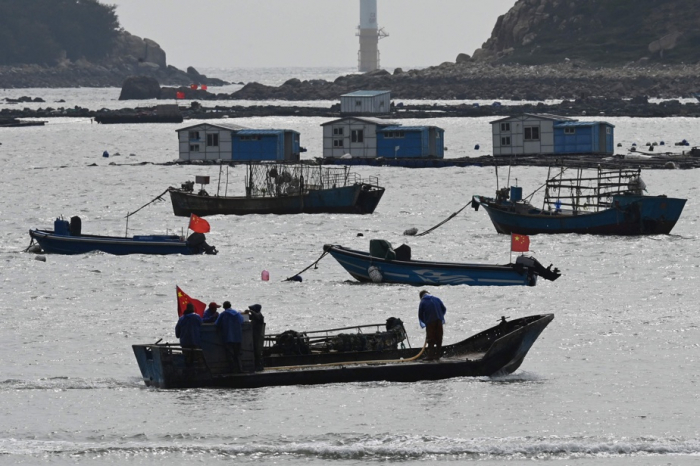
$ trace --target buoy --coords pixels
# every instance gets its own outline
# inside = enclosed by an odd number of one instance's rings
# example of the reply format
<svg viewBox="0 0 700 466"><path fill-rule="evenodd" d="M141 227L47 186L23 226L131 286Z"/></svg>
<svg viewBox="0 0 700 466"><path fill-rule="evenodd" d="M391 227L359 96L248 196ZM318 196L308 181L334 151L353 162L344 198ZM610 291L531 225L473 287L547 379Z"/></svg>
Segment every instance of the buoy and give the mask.
<svg viewBox="0 0 700 466"><path fill-rule="evenodd" d="M43 262L46 262L46 257L42 255L37 255L36 257L35 255L35 260Z"/></svg>
<svg viewBox="0 0 700 466"><path fill-rule="evenodd" d="M269 281L269 273L267 270L263 270L261 274L261 277L262 281Z"/></svg>
<svg viewBox="0 0 700 466"><path fill-rule="evenodd" d="M369 276L373 283L381 283L383 279L382 275L379 269L375 266L372 266L368 268L368 272Z"/></svg>
<svg viewBox="0 0 700 466"><path fill-rule="evenodd" d="M300 275L296 275L292 277L291 276L290 281L302 282L303 280L301 276Z"/></svg>
<svg viewBox="0 0 700 466"><path fill-rule="evenodd" d="M418 229L414 227L406 230L405 230L403 234L407 236L413 236L417 234L418 233Z"/></svg>
<svg viewBox="0 0 700 466"><path fill-rule="evenodd" d="M664 141L660 141L659 145L664 146L665 144L665 142Z"/></svg>
<svg viewBox="0 0 700 466"><path fill-rule="evenodd" d="M109 155L108 151L105 150L102 155L103 157L108 158L109 156Z"/></svg>
<svg viewBox="0 0 700 466"><path fill-rule="evenodd" d="M478 150L480 149L480 145L478 144L476 144L474 148L474 150Z"/></svg>
<svg viewBox="0 0 700 466"><path fill-rule="evenodd" d="M365 235L362 233L357 233L357 237L362 237Z"/></svg>

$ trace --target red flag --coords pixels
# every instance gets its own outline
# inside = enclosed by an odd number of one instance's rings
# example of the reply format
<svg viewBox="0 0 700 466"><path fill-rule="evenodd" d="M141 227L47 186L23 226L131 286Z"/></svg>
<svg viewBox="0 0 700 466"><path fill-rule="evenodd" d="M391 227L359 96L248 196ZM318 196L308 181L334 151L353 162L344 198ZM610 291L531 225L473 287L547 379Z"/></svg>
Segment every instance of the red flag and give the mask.
<svg viewBox="0 0 700 466"><path fill-rule="evenodd" d="M210 226L207 220L201 218L194 214L191 214L189 225L189 229L195 232L200 233L208 233L210 230Z"/></svg>
<svg viewBox="0 0 700 466"><path fill-rule="evenodd" d="M190 87L192 90L196 90L198 87L198 85L196 84L191 84Z"/></svg>
<svg viewBox="0 0 700 466"><path fill-rule="evenodd" d="M178 310L178 317L182 316L185 310L188 303L193 304L196 313L202 318L206 308L206 304L203 302L196 299L192 298L181 290L178 285L176 288Z"/></svg>
<svg viewBox="0 0 700 466"><path fill-rule="evenodd" d="M207 90L208 88L208 86L206 85L202 85L199 87L203 90Z"/></svg>
<svg viewBox="0 0 700 466"><path fill-rule="evenodd" d="M185 93L181 91L177 91L176 94L176 99L185 99Z"/></svg>
<svg viewBox="0 0 700 466"><path fill-rule="evenodd" d="M530 243L529 236L520 234L513 233L511 236L511 252L528 252Z"/></svg>

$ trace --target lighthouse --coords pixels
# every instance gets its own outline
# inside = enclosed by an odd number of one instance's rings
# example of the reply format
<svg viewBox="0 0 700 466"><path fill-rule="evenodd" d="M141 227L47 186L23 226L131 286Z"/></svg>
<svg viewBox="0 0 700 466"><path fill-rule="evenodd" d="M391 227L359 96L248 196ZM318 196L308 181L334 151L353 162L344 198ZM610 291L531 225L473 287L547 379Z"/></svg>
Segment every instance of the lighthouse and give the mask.
<svg viewBox="0 0 700 466"><path fill-rule="evenodd" d="M382 29L378 28L377 17L377 0L360 0L360 23L357 34L360 40L360 49L358 53L358 70L361 72L367 72L376 70L380 68L380 55L378 45L379 40L389 35Z"/></svg>

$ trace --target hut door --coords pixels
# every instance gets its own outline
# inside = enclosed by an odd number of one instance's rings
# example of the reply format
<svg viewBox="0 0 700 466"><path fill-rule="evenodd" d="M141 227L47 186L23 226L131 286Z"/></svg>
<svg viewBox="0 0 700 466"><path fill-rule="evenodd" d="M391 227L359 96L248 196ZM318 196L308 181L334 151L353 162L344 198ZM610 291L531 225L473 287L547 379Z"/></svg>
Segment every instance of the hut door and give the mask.
<svg viewBox="0 0 700 466"><path fill-rule="evenodd" d="M603 154L607 153L607 138L606 129L605 125L600 125L598 126L599 136L599 153Z"/></svg>

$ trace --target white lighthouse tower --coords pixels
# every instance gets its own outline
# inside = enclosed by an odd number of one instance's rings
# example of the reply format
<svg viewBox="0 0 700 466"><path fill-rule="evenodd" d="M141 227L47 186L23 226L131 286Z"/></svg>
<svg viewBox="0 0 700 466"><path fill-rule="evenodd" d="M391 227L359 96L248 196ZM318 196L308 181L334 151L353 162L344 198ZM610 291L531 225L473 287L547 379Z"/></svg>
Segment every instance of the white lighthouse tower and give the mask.
<svg viewBox="0 0 700 466"><path fill-rule="evenodd" d="M360 22L357 35L360 39L360 49L358 55L358 68L360 72L374 71L380 68L380 56L378 46L378 40L388 36L384 29L378 28L377 17L377 0L360 0Z"/></svg>

